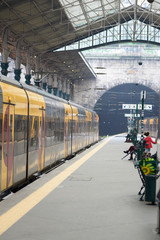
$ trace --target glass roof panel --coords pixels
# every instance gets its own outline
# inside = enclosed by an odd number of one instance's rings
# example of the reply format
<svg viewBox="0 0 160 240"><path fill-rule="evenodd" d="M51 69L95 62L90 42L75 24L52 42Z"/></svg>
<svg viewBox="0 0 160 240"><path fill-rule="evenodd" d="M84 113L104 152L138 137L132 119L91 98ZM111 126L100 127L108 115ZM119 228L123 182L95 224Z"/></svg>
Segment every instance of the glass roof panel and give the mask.
<svg viewBox="0 0 160 240"><path fill-rule="evenodd" d="M103 13L102 8L100 1L98 1L98 0L91 3L92 2L88 3L87 2L86 0L83 2L85 2L84 6L86 11L87 17L89 22L91 22L98 19L103 17Z"/></svg>
<svg viewBox="0 0 160 240"><path fill-rule="evenodd" d="M145 8L149 8L150 6L149 2L146 0L137 0L137 5L139 5L141 7Z"/></svg>
<svg viewBox="0 0 160 240"><path fill-rule="evenodd" d="M157 0L153 2L152 5L152 11L158 14L160 14L160 0Z"/></svg>
<svg viewBox="0 0 160 240"><path fill-rule="evenodd" d="M134 4L135 4L135 0L121 0L120 3L120 8L123 9L128 7Z"/></svg>
<svg viewBox="0 0 160 240"><path fill-rule="evenodd" d="M153 12L154 13L160 14L160 0L153 0L155 1L151 4L146 0L137 0L137 5L146 9L149 11Z"/></svg>
<svg viewBox="0 0 160 240"><path fill-rule="evenodd" d="M61 4L70 20L75 28L78 28L83 26L84 25L89 24L96 20L100 19L108 15L109 14L119 11L119 1L115 0L74 0L60 0ZM125 8L133 4L134 0L121 0L121 8Z"/></svg>
<svg viewBox="0 0 160 240"><path fill-rule="evenodd" d="M146 0L59 0L66 13L74 28L78 30L78 29L83 27L84 26L89 25L93 22L97 20L106 18L107 16L112 14L115 13L119 13L119 11L123 11L124 12L120 13L122 17L128 15L131 18L130 13L128 7L129 7L133 6L136 10L136 7L140 9L141 16L143 16L143 8L144 9L146 9L146 13L145 10L144 10L144 14L147 14L147 10L150 20L149 20L153 25L155 20L157 23L157 15L155 19L153 14L158 14L160 15L160 0L156 0L151 4ZM151 17L151 13L152 11L153 15ZM159 22L158 24L155 26L158 26ZM136 5L137 2L137 7Z"/></svg>
<svg viewBox="0 0 160 240"><path fill-rule="evenodd" d="M85 9L87 14L91 13L96 15L100 15L98 16L102 17L102 6L100 0L93 1L83 0L84 6Z"/></svg>
<svg viewBox="0 0 160 240"><path fill-rule="evenodd" d="M127 40L136 42L137 41L142 40L140 41L154 42L160 44L160 30L150 25L137 20L135 25L135 20L131 20L122 24L109 29L105 30L102 32L100 32L82 40L76 42L65 47L66 50L81 49L86 48L90 48L98 46L98 45L107 44L111 42Z"/></svg>
<svg viewBox="0 0 160 240"><path fill-rule="evenodd" d="M103 0L103 6L101 7L104 7L105 13L105 15L107 15L118 11L119 9L119 1L109 0Z"/></svg>
<svg viewBox="0 0 160 240"><path fill-rule="evenodd" d="M87 24L87 22L84 15L81 7L79 3L79 1L67 0L60 0L62 6L63 6L68 17L72 23L74 27L79 27L83 25Z"/></svg>

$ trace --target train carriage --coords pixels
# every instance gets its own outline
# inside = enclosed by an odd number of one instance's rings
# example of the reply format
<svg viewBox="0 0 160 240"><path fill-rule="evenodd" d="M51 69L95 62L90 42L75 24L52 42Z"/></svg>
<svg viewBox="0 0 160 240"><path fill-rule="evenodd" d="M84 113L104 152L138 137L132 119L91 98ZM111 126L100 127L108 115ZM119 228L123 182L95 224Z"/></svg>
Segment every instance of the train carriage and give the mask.
<svg viewBox="0 0 160 240"><path fill-rule="evenodd" d="M0 82L0 118L1 122L0 127L1 127L0 142L0 185L1 191L6 189L13 185L18 181L26 178L26 173L25 168L26 170L27 144L27 127L28 109L27 111L28 106L27 97L24 91L20 88L18 83L8 86L8 83Z"/></svg>
<svg viewBox="0 0 160 240"><path fill-rule="evenodd" d="M34 174L40 172L57 161L72 155L81 149L99 140L99 122L98 115L94 112L70 102L63 100L35 87L20 83L1 75L0 78L0 193L13 186L15 186L19 183L27 180Z"/></svg>

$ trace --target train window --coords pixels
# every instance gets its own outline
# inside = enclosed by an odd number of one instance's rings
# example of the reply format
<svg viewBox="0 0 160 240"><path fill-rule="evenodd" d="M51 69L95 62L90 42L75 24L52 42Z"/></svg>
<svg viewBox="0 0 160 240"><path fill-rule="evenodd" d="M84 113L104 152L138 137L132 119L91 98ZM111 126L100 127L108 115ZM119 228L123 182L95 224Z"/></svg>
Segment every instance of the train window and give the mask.
<svg viewBox="0 0 160 240"><path fill-rule="evenodd" d="M59 133L60 125L60 121L59 112L57 112L56 119L56 139L59 143Z"/></svg>
<svg viewBox="0 0 160 240"><path fill-rule="evenodd" d="M76 123L75 125L75 120L72 120L73 132L74 133L76 133L76 128L75 130Z"/></svg>
<svg viewBox="0 0 160 240"><path fill-rule="evenodd" d="M0 160L1 158L2 144L2 120L3 114L0 114Z"/></svg>
<svg viewBox="0 0 160 240"><path fill-rule="evenodd" d="M29 127L30 133L30 149L31 151L39 149L38 148L38 117L33 116L31 117L30 118L30 129Z"/></svg>
<svg viewBox="0 0 160 240"><path fill-rule="evenodd" d="M60 142L63 142L64 140L64 116L62 111L61 110L60 123Z"/></svg>
<svg viewBox="0 0 160 240"><path fill-rule="evenodd" d="M9 116L5 115L4 120L4 142L8 141L7 140L7 127L8 117Z"/></svg>
<svg viewBox="0 0 160 240"><path fill-rule="evenodd" d="M9 125L10 133L10 139L9 139L11 143L12 141L12 129L13 125L12 127L13 123L12 120L13 122L13 117L14 116L10 115L10 121Z"/></svg>
<svg viewBox="0 0 160 240"><path fill-rule="evenodd" d="M65 113L64 108L61 104L59 107L60 108L59 113L59 126L58 130L59 128L58 140L61 142L65 141L64 140L64 117Z"/></svg>
<svg viewBox="0 0 160 240"><path fill-rule="evenodd" d="M25 131L24 126L25 128L23 117L22 116L18 116L17 129L18 132L17 141L20 141L24 139L24 129Z"/></svg>
<svg viewBox="0 0 160 240"><path fill-rule="evenodd" d="M53 137L54 136L55 122L54 118L52 116L50 123L50 128L51 136Z"/></svg>
<svg viewBox="0 0 160 240"><path fill-rule="evenodd" d="M19 115L15 115L14 124L14 134L15 150L14 154L15 156L25 153L26 143L25 141L27 137L27 118L24 116Z"/></svg>
<svg viewBox="0 0 160 240"><path fill-rule="evenodd" d="M57 137L56 132L56 109L57 107L55 102L53 106L52 104L52 136L53 144L57 143L56 142L56 135Z"/></svg>
<svg viewBox="0 0 160 240"><path fill-rule="evenodd" d="M12 145L13 147L12 142L13 137L12 133L13 121L12 123L13 119L13 117L10 113L9 115L10 111L9 113L9 106L7 106L6 111L6 113L4 117L4 128L2 129L4 136L4 156L8 156L6 155L10 156L11 153L12 155ZM8 150L8 146L9 148L9 153Z"/></svg>
<svg viewBox="0 0 160 240"><path fill-rule="evenodd" d="M51 122L49 117L45 117L45 145L46 147L50 146L50 141L51 133L50 128L51 130Z"/></svg>

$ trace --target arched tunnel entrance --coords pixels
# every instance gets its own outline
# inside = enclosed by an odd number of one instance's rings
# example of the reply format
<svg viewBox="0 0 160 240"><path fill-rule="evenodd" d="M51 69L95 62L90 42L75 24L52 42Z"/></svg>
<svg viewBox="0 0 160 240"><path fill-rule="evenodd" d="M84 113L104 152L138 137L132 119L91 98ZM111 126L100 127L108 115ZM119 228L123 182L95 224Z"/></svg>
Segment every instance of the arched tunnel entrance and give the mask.
<svg viewBox="0 0 160 240"><path fill-rule="evenodd" d="M124 132L127 132L127 117L125 117L125 114L130 113L130 110L126 110L122 109L122 104L141 104L141 91L146 91L146 98L144 104L150 104L152 105L152 109L151 111L145 110L144 113L144 117L149 117L158 116L158 93L153 90L150 88L143 85L133 83L129 83L127 84L123 84L112 88L103 94L99 99L95 105L94 110L98 113L99 117L99 128L100 136L112 135ZM137 112L140 113L141 109Z"/></svg>

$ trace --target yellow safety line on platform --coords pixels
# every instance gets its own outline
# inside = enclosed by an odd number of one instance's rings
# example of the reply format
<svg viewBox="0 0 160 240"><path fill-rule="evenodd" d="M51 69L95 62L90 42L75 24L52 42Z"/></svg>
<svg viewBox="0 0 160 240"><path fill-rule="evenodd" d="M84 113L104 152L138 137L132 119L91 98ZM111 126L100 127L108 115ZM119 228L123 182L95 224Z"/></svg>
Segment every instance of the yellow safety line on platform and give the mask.
<svg viewBox="0 0 160 240"><path fill-rule="evenodd" d="M98 151L113 137L110 137L105 140L98 146L81 158L74 163L69 167L52 179L46 183L41 187L37 190L24 199L9 210L7 212L0 216L0 235L1 235L20 219L35 206L42 200L52 191L60 184L69 176L75 171L84 163Z"/></svg>

